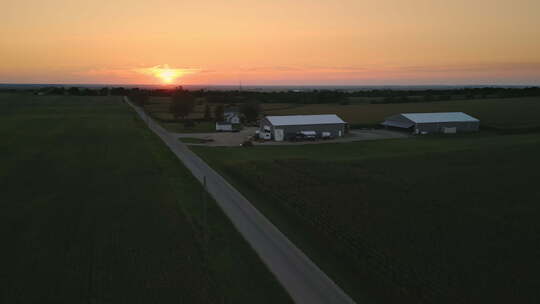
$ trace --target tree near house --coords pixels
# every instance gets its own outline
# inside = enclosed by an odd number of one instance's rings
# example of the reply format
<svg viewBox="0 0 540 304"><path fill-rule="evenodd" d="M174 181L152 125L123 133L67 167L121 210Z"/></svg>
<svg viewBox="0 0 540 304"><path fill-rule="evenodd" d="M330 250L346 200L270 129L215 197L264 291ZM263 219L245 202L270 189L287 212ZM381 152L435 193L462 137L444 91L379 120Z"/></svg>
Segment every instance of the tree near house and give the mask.
<svg viewBox="0 0 540 304"><path fill-rule="evenodd" d="M251 122L256 121L259 116L261 109L259 102L255 101L250 101L241 105L239 110L241 114L243 114L246 119L247 122Z"/></svg>
<svg viewBox="0 0 540 304"><path fill-rule="evenodd" d="M224 106L220 104L221 105L217 105L214 109L214 117L216 121L223 121L224 119Z"/></svg>
<svg viewBox="0 0 540 304"><path fill-rule="evenodd" d="M184 119L191 113L193 112L195 105L195 99L193 95L189 91L183 90L178 90L174 92L171 98L171 102L170 111L173 115L175 119L181 118Z"/></svg>
<svg viewBox="0 0 540 304"><path fill-rule="evenodd" d="M207 104L205 105L204 114L204 119L207 120L211 120L212 116L211 118L211 110L209 105Z"/></svg>

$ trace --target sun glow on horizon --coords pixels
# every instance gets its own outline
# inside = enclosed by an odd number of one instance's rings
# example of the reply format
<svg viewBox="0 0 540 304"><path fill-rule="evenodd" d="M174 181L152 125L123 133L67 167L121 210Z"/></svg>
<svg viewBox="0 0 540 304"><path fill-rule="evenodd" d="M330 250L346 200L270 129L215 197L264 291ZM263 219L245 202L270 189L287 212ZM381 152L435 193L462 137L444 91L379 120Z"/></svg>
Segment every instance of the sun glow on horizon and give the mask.
<svg viewBox="0 0 540 304"><path fill-rule="evenodd" d="M169 69L164 69L157 74L158 77L162 79L163 82L169 84L173 82L177 77L177 75L178 73L173 70Z"/></svg>
<svg viewBox="0 0 540 304"><path fill-rule="evenodd" d="M166 64L164 65L160 65L148 68L140 69L136 70L140 73L153 76L159 79L164 84L174 84L177 79L182 77L188 74L194 73L193 69L187 69L171 68Z"/></svg>

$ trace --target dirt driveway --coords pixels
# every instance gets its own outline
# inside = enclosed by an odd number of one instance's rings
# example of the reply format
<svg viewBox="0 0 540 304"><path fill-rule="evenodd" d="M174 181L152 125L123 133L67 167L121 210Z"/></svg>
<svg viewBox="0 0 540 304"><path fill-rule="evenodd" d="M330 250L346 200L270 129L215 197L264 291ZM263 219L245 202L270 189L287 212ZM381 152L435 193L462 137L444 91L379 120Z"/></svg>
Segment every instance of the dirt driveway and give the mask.
<svg viewBox="0 0 540 304"><path fill-rule="evenodd" d="M370 140L386 139L407 138L411 136L410 134L402 132L378 129L374 129L372 130L350 130L346 136L339 138L328 140L303 141L299 142L293 142L285 141L281 142L269 141L260 143L256 141L255 145L298 145L313 144L336 143L350 142Z"/></svg>
<svg viewBox="0 0 540 304"><path fill-rule="evenodd" d="M192 144L188 143L188 145L218 146L237 146L241 145L244 141L255 134L256 127L247 127L242 130L238 132L225 132L203 133L170 133L180 139L181 138L196 138L208 140L212 140L210 142L203 144Z"/></svg>
<svg viewBox="0 0 540 304"><path fill-rule="evenodd" d="M298 142L290 142L286 141L282 142L269 141L265 142L254 142L255 145L260 145L264 146L269 145L293 145L314 144L348 142L368 140L403 138L411 137L411 135L403 132L380 129L375 129L371 130L351 130L347 136L340 138L329 140L306 141ZM239 132L193 133L173 133L178 138L197 138L213 141L202 144L194 144L188 143L188 145L217 146L240 146L242 142L249 138L255 134L256 127L248 127Z"/></svg>

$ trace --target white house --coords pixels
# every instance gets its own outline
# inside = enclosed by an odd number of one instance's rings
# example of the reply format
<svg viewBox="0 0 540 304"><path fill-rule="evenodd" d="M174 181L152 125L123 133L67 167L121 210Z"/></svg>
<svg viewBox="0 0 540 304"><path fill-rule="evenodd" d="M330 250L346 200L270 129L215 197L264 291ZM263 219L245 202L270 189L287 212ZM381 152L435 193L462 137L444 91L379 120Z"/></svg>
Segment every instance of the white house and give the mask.
<svg viewBox="0 0 540 304"><path fill-rule="evenodd" d="M233 124L239 124L240 122L240 118L239 114L236 110L233 109L229 110L224 111L224 121Z"/></svg>

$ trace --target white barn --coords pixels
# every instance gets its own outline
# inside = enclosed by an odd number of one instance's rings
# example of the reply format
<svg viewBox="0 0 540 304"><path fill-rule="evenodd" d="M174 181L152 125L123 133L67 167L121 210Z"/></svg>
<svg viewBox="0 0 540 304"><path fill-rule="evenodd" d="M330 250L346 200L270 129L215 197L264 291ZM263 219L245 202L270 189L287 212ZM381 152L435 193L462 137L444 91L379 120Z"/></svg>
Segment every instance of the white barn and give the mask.
<svg viewBox="0 0 540 304"><path fill-rule="evenodd" d="M441 112L439 113L404 113L391 116L386 118L386 120L381 124L386 127L390 127L410 130L416 134L441 133L475 132L479 130L480 120L462 112Z"/></svg>
<svg viewBox="0 0 540 304"><path fill-rule="evenodd" d="M318 137L340 137L344 135L346 127L346 123L341 118L334 114L325 114L323 115L297 115L275 116L267 116L261 120L259 130L259 136L264 139L273 139L277 141L282 141L296 136L299 132L307 136Z"/></svg>

